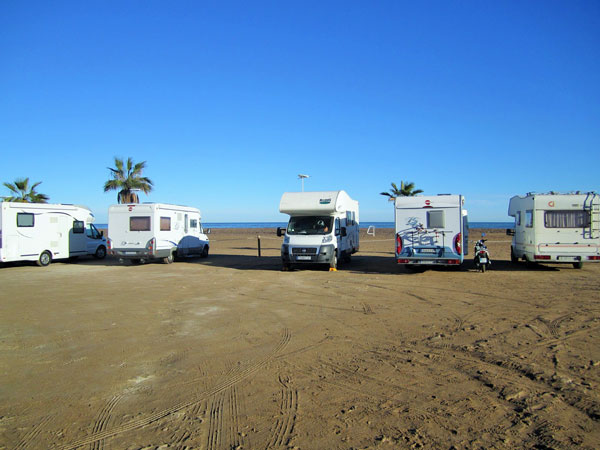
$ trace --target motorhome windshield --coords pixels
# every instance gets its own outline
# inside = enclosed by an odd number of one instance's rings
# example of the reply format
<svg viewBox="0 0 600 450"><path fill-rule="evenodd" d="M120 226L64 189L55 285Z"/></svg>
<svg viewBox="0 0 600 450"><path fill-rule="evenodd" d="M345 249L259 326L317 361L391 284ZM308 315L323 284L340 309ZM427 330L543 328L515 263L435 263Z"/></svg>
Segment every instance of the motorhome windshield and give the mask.
<svg viewBox="0 0 600 450"><path fill-rule="evenodd" d="M332 229L332 217L328 216L300 216L296 217L291 217L287 229L287 233L291 235L322 235L329 234Z"/></svg>

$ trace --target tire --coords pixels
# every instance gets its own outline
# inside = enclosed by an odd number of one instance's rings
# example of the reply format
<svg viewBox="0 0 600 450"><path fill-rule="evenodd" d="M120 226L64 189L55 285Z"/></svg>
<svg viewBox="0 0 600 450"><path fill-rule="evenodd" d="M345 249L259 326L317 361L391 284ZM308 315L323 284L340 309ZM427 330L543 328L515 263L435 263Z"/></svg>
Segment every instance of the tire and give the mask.
<svg viewBox="0 0 600 450"><path fill-rule="evenodd" d="M337 249L334 249L334 251L331 262L330 263L330 269L336 269L337 271L338 265L338 260Z"/></svg>
<svg viewBox="0 0 600 450"><path fill-rule="evenodd" d="M170 264L173 263L174 259L174 257L173 253L170 253L168 256L163 258L163 262L166 264Z"/></svg>
<svg viewBox="0 0 600 450"><path fill-rule="evenodd" d="M52 257L49 251L45 251L40 254L40 255L37 261L36 262L37 265L41 267L45 267L49 265L52 261Z"/></svg>
<svg viewBox="0 0 600 450"><path fill-rule="evenodd" d="M94 255L95 258L100 260L105 258L107 254L106 249L107 248L103 246L99 246L96 251Z"/></svg>
<svg viewBox="0 0 600 450"><path fill-rule="evenodd" d="M133 265L137 265L141 264L142 260L138 258L133 258L135 259L131 259L131 264Z"/></svg>
<svg viewBox="0 0 600 450"><path fill-rule="evenodd" d="M573 263L573 267L576 269L582 269L583 267L583 262L579 261L580 262Z"/></svg>
<svg viewBox="0 0 600 450"><path fill-rule="evenodd" d="M290 271L291 269L291 265L288 263L283 263L282 266L282 271Z"/></svg>
<svg viewBox="0 0 600 450"><path fill-rule="evenodd" d="M481 272L483 273L487 272L486 271L487 264L481 264Z"/></svg>
<svg viewBox="0 0 600 450"><path fill-rule="evenodd" d="M349 253L344 256L343 261L346 263L351 263L351 254Z"/></svg>
<svg viewBox="0 0 600 450"><path fill-rule="evenodd" d="M519 262L519 259L514 253L513 247L511 245L511 263L513 263L515 264Z"/></svg>
<svg viewBox="0 0 600 450"><path fill-rule="evenodd" d="M205 245L201 253L201 257L203 258L207 258L209 253L209 246L207 245Z"/></svg>

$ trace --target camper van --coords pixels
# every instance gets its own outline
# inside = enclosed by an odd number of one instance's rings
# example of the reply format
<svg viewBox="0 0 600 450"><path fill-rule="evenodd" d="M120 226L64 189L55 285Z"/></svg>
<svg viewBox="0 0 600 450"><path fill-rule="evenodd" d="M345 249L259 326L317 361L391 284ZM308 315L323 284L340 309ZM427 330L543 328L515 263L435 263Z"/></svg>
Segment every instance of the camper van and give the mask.
<svg viewBox="0 0 600 450"><path fill-rule="evenodd" d="M278 228L277 235L284 236L281 252L283 270L289 270L292 265L300 265L310 263L328 264L330 268L337 270L338 262L342 260L349 262L352 254L359 250L359 211L358 202L350 198L344 190L320 192L287 192L282 195L279 208L280 212L290 215L290 220L286 229Z"/></svg>
<svg viewBox="0 0 600 450"><path fill-rule="evenodd" d="M0 207L0 262L29 261L35 261L40 266L48 266L54 259L65 259L88 255L93 255L100 260L106 256L107 243L104 237L93 224L94 216L88 208L73 205L11 202L1 202Z"/></svg>
<svg viewBox="0 0 600 450"><path fill-rule="evenodd" d="M581 269L584 262L600 262L600 195L594 192L562 194L552 192L544 194L529 193L524 196L515 196L510 199L508 211L508 215L514 217L515 228L507 230L507 234L512 235L511 252L511 261L516 262L521 259L529 262L556 263L570 263L576 268Z"/></svg>
<svg viewBox="0 0 600 450"><path fill-rule="evenodd" d="M464 208L465 198L461 195L449 195L399 197L395 199L395 215L396 249L395 256L398 264L402 264L410 270L421 270L431 265L454 266L460 266L468 252L468 221L467 212Z"/></svg>
<svg viewBox="0 0 600 450"><path fill-rule="evenodd" d="M207 235L210 231L205 232L202 227L200 211L196 208L169 204L153 203L144 203L140 204L125 204L113 205L109 206L108 223L108 235L109 253L123 260L130 260L133 264L155 260L161 260L169 265L175 258L180 257L194 256L207 257L209 250L209 241Z"/></svg>

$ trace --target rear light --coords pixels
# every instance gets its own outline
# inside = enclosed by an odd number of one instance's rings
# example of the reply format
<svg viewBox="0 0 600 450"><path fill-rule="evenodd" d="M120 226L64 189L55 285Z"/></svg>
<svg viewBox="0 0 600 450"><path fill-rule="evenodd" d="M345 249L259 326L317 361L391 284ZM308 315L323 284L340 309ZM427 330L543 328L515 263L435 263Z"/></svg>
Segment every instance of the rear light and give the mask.
<svg viewBox="0 0 600 450"><path fill-rule="evenodd" d="M588 260L593 260L597 261L600 260L600 256L588 256Z"/></svg>
<svg viewBox="0 0 600 450"><path fill-rule="evenodd" d="M407 259L399 259L398 258L397 263L401 264L405 264L409 263L409 260Z"/></svg>
<svg viewBox="0 0 600 450"><path fill-rule="evenodd" d="M107 239L107 248L108 254L112 254L112 241L111 239Z"/></svg>
<svg viewBox="0 0 600 450"><path fill-rule="evenodd" d="M448 264L453 265L458 265L460 264L460 260L452 259L451 259L447 261Z"/></svg>
<svg viewBox="0 0 600 450"><path fill-rule="evenodd" d="M457 254L461 255L462 253L462 235L463 234L459 233L454 237L454 244Z"/></svg>
<svg viewBox="0 0 600 450"><path fill-rule="evenodd" d="M534 255L534 259L538 260L550 260L551 258L551 256L549 255Z"/></svg>
<svg viewBox="0 0 600 450"><path fill-rule="evenodd" d="M396 236L396 254L399 255L402 251L403 245L401 236L398 233Z"/></svg>
<svg viewBox="0 0 600 450"><path fill-rule="evenodd" d="M148 243L146 247L149 253L153 255L155 254L155 250L156 250L155 246L156 240L155 238L152 238Z"/></svg>

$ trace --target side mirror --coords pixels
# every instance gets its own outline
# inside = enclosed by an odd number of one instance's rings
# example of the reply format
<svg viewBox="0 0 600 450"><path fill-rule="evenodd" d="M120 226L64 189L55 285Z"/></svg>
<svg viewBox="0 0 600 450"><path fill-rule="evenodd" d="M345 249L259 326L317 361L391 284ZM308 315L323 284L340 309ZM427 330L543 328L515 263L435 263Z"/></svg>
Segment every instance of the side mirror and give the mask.
<svg viewBox="0 0 600 450"><path fill-rule="evenodd" d="M515 230L510 228L508 229L506 229L506 235L510 236L514 236L515 234Z"/></svg>
<svg viewBox="0 0 600 450"><path fill-rule="evenodd" d="M285 233L285 231L280 227L278 227L277 230L277 236L280 237L284 235Z"/></svg>
<svg viewBox="0 0 600 450"><path fill-rule="evenodd" d="M102 229L100 232L100 237L103 238L104 236L104 232Z"/></svg>
<svg viewBox="0 0 600 450"><path fill-rule="evenodd" d="M341 230L341 235L342 237L346 237L347 235L347 231L346 227L342 227Z"/></svg>
<svg viewBox="0 0 600 450"><path fill-rule="evenodd" d="M205 232L203 233L207 234L211 234L211 229L209 228L203 231Z"/></svg>

